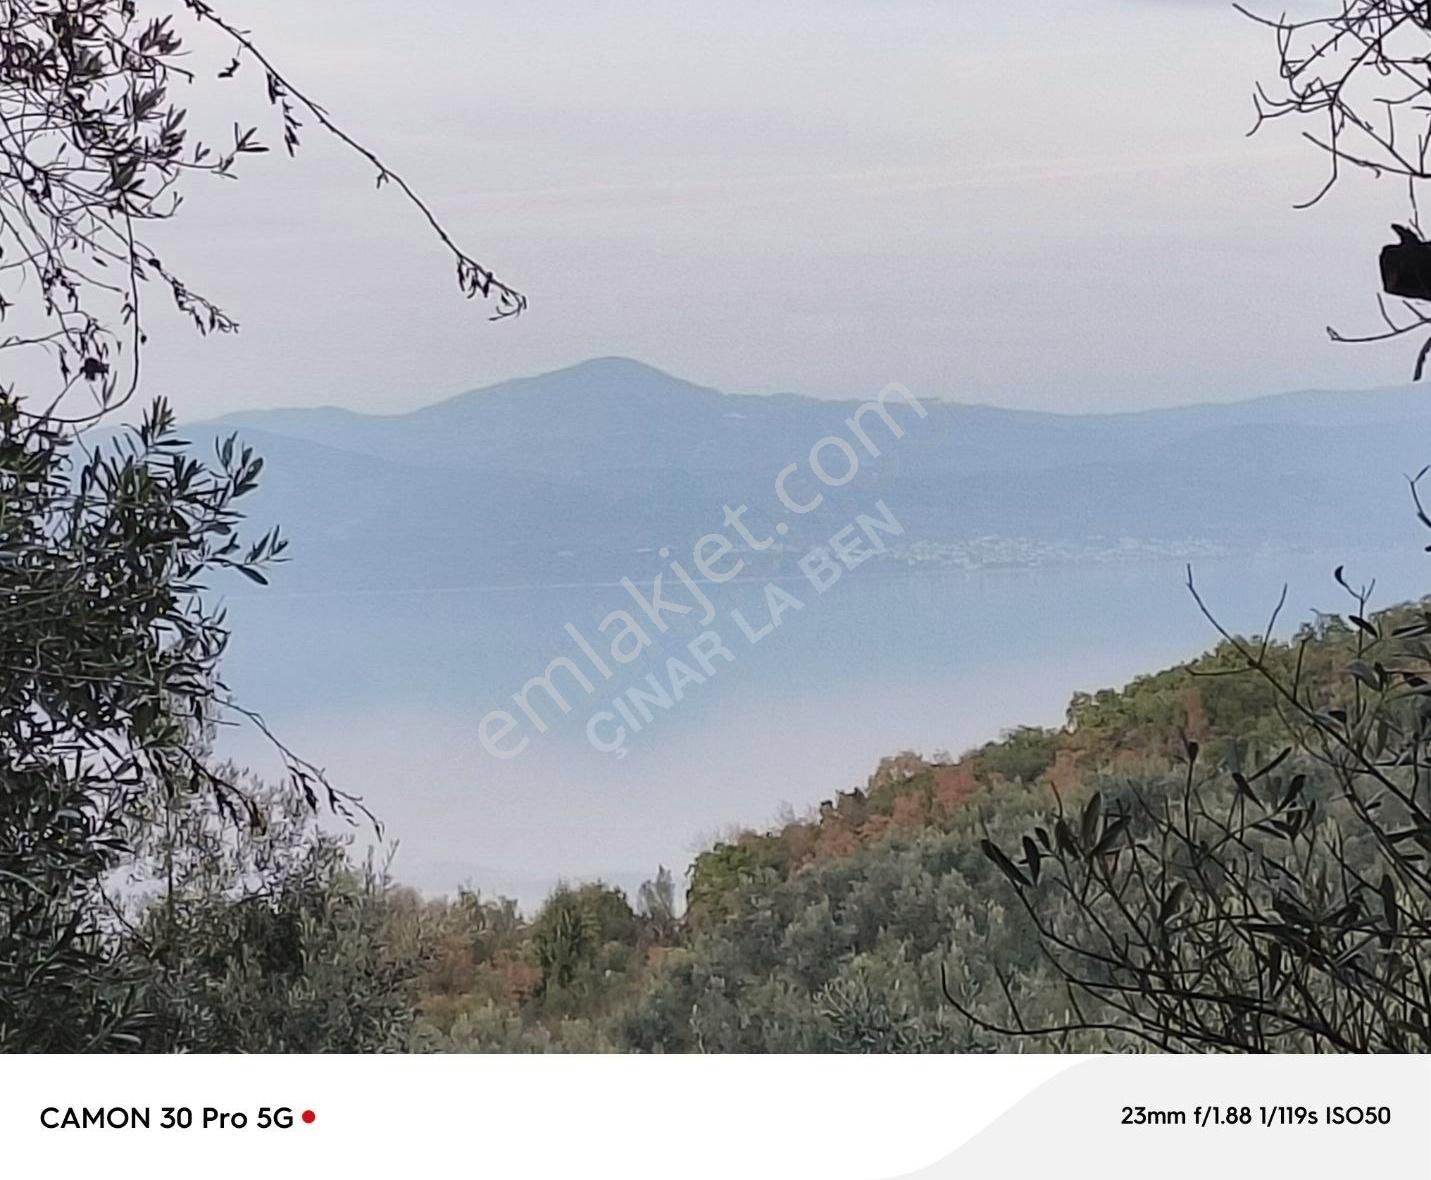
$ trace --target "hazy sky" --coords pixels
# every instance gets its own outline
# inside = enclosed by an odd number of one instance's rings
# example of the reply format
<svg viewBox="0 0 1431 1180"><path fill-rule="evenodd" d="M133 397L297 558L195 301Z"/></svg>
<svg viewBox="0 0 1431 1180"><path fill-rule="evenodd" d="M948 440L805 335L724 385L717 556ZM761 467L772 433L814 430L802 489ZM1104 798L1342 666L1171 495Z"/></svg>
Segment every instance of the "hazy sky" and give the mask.
<svg viewBox="0 0 1431 1180"><path fill-rule="evenodd" d="M1314 386L1369 386L1406 380L1410 348L1331 346L1323 325L1366 328L1375 320L1376 252L1405 206L1395 183L1350 185L1311 213L1290 208L1317 188L1324 161L1285 128L1249 139L1252 81L1275 73L1271 37L1221 3L1180 0L834 0L707 4L644 0L513 5L461 0L226 0L223 7L336 117L416 184L467 248L529 294L532 309L518 321L492 325L457 295L447 260L398 197L315 132L297 163L275 153L250 164L240 184L202 183L191 192L187 223L165 231L173 263L244 322L239 338L203 341L163 325L149 362L150 392L169 392L189 417L249 406L328 403L381 411L406 409L475 386L604 354L630 354L692 380L739 392L863 393L900 379L921 393L1045 409L1128 408ZM195 106L237 95L196 86Z"/></svg>

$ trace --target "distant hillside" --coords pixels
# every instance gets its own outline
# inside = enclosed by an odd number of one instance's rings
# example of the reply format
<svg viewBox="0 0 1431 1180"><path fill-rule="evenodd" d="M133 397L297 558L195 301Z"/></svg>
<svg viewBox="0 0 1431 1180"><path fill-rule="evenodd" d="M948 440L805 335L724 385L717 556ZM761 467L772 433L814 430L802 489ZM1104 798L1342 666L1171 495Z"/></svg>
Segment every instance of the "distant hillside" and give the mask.
<svg viewBox="0 0 1431 1180"><path fill-rule="evenodd" d="M1054 415L925 400L927 418L896 408L907 434L864 461L859 476L809 516L792 517L774 500L774 476L790 462L804 466L812 444L827 435L850 436L846 422L858 405L794 396L744 397L699 387L631 360L608 358L471 392L403 415L375 416L331 408L248 412L188 428L197 444L236 429L267 458L266 482L254 513L285 523L304 559L284 575L286 585L394 586L610 579L655 570L659 545L684 549L720 525L723 505L750 504L752 526L785 520L792 531L764 560L776 570L882 496L927 560L979 565L991 537L1019 541L1000 560L1047 562L1056 543L1066 560L1287 547L1375 545L1405 541L1411 528L1404 481L1431 454L1431 401L1419 388L1357 393L1296 393L1243 402L1120 414ZM804 473L790 486L815 487Z"/></svg>

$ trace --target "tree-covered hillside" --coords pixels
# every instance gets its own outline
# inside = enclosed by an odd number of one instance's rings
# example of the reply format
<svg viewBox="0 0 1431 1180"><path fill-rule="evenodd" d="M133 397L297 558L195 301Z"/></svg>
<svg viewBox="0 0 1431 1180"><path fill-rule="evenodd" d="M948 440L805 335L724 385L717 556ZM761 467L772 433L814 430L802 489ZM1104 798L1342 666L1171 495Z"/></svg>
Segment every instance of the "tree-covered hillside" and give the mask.
<svg viewBox="0 0 1431 1180"><path fill-rule="evenodd" d="M1066 982L1050 959L1040 917L1023 906L991 847L1017 850L1048 836L1063 813L1083 824L1096 796L1099 840L1120 813L1132 817L1127 843L1148 842L1159 828L1137 808L1175 807L1190 788L1204 811L1237 808L1242 790L1262 800L1254 823L1316 828L1325 842L1342 850L1343 873L1364 870L1375 889L1382 888L1376 843L1342 800L1335 767L1319 760L1305 726L1276 688L1281 677L1325 716L1345 718L1383 689L1387 711L1424 713L1426 641L1431 605L1408 605L1374 617L1322 618L1285 643L1230 638L1191 664L1141 677L1124 688L1074 696L1060 730L1020 728L952 762L932 763L910 753L885 759L863 789L838 793L804 818L725 839L698 855L690 871L684 915L676 919L668 874L641 891L637 904L599 883L560 889L529 922L510 904L466 895L444 902L393 894L393 916L420 929L413 977L415 1045L448 1050L619 1049L650 1051L942 1051L1007 1049L1027 1039L1011 1021L1046 1030L1041 1047L1136 1048L1141 1038L1083 1017L1071 1021ZM1402 932L1422 924L1408 952L1426 970L1424 911L1402 896ZM1076 909L1044 877L1054 927L1077 921ZM1390 642L1401 652L1394 669L1376 647ZM1276 863L1276 850L1259 853L1258 865Z"/></svg>

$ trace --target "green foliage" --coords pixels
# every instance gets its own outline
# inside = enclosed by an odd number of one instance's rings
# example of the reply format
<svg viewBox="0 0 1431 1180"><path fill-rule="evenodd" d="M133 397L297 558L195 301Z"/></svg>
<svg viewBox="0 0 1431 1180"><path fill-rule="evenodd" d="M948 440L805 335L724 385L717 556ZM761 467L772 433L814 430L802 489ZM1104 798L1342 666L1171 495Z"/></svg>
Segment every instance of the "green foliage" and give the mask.
<svg viewBox="0 0 1431 1180"><path fill-rule="evenodd" d="M1163 1050L1409 1052L1431 1050L1431 799L1427 744L1431 725L1431 608L1406 608L1369 618L1365 592L1354 591L1355 608L1344 625L1300 636L1294 661L1286 648L1227 637L1243 674L1274 696L1284 719L1281 748L1253 765L1235 742L1211 765L1189 740L1180 787L1137 787L1115 799L1095 794L1079 813L1062 813L1015 844L986 843L985 850L1038 930L1042 953L1069 1011L1049 1024L1029 1020L1013 996L998 1019L966 1011L975 1026L1011 1037L1062 1037L1100 1027ZM1328 652L1338 655L1339 675L1325 679Z"/></svg>
<svg viewBox="0 0 1431 1180"><path fill-rule="evenodd" d="M623 950L636 944L638 921L622 891L594 882L574 888L559 885L532 923L531 941L541 974L540 994L551 997L555 992L569 990L579 982L587 983L594 973L605 971L624 960Z"/></svg>
<svg viewBox="0 0 1431 1180"><path fill-rule="evenodd" d="M560 891L548 901L535 925L531 939L541 973L541 990L543 994L571 987L580 971L594 961L600 944L596 915L570 892Z"/></svg>
<svg viewBox="0 0 1431 1180"><path fill-rule="evenodd" d="M816 998L820 1016L827 1022L826 1037L830 1051L864 1053L909 1053L942 1051L950 1045L947 1030L941 1027L937 1014L932 1022L902 995L901 980L896 973L893 979L881 978L893 973L878 970L879 964L857 965L823 988Z"/></svg>
<svg viewBox="0 0 1431 1180"><path fill-rule="evenodd" d="M57 1051L137 1046L145 1021L126 973L113 958L104 883L143 834L146 798L155 787L208 790L219 805L235 811L237 796L192 755L191 736L214 721L224 703L216 668L227 639L221 614L207 607L199 589L207 575L231 566L253 575L283 552L276 533L240 548L236 502L253 488L259 465L250 453L226 450L211 467L181 453L169 409L158 402L140 427L109 447L81 448L73 436L48 419L28 416L8 395L0 397L0 661L0 1049Z"/></svg>
<svg viewBox="0 0 1431 1180"><path fill-rule="evenodd" d="M988 963L1033 964L1036 952L1029 925L988 900L998 878L977 847L984 820L1011 832L1022 817L1038 813L1038 801L1030 790L999 798L981 793L948 833L929 827L860 850L850 856L814 862L780 881L769 875L745 878L725 900L726 916L695 926L686 950L671 956L620 1018L620 1040L631 1049L737 1052L856 1051L874 1044L924 1050L955 1050L969 1047L969 1034L958 1026L940 993L939 969L951 954L961 956L991 984Z"/></svg>
<svg viewBox="0 0 1431 1180"><path fill-rule="evenodd" d="M485 902L468 892L454 900L421 903L405 921L412 923L424 952L418 987L420 1015L413 1042L420 1049L454 1051L605 1051L617 1047L611 1032L611 1018L644 984L653 957L667 952L678 931L671 878L664 870L643 888L643 914L634 913L622 891L600 883L559 886L530 921L521 920L511 902Z"/></svg>
<svg viewBox="0 0 1431 1180"><path fill-rule="evenodd" d="M233 331L237 323L172 272L144 235L182 209L185 182L196 175L232 177L239 158L266 150L254 129L234 125L232 145L212 147L190 140L176 85L207 72L187 55L171 16L144 15L131 0L12 0L0 6L0 304L7 374L51 372L51 385L26 392L0 383L0 883L0 1051L72 1051L211 1044L318 1044L311 1023L348 1045L374 1044L371 1028L338 1029L338 1012L319 1017L306 990L335 988L354 978L351 963L326 976L320 970L364 925L375 882L358 883L321 839L287 867L268 898L184 897L200 908L192 930L167 920L165 959L145 958L110 892L115 875L152 844L155 797L216 809L206 822L264 824L264 808L204 764L194 746L226 711L262 723L231 701L218 673L229 632L204 592L215 573L231 570L260 584L285 547L276 531L241 544L237 502L255 488L263 461L229 438L211 463L188 455L165 402L155 402L137 428L107 439L90 431L136 397L148 334L143 294L158 287L201 333ZM519 313L526 300L460 250L407 185L270 66L252 41L206 3L191 2L186 11L237 53L218 76L229 79L245 61L258 69L290 154L298 145L299 112L356 151L423 213L455 261L461 291L493 301L497 316ZM274 1030L215 1031L225 1014L199 1003L206 989L240 997L301 976L287 996L309 1015L270 1005L298 1023ZM323 777L279 746L293 796L316 808ZM197 991L182 985L177 946L196 953ZM224 936L241 940L230 960L220 954ZM166 962L162 987L151 972ZM186 820L170 833L193 834Z"/></svg>
<svg viewBox="0 0 1431 1180"><path fill-rule="evenodd" d="M691 869L691 881L687 895L688 909L696 919L724 917L729 911L729 901L745 882L766 872L778 870L782 865L781 851L774 843L750 832L733 842L719 842L712 848L697 855Z"/></svg>
<svg viewBox="0 0 1431 1180"><path fill-rule="evenodd" d="M1057 731L1027 726L1021 726L1005 734L999 741L990 743L980 749L974 757L980 769L987 774L1001 777L1011 782L1032 783L1044 776L1054 764L1060 737Z"/></svg>
<svg viewBox="0 0 1431 1180"><path fill-rule="evenodd" d="M12 399L0 396L0 564L6 625L0 632L0 1050L182 1049L187 1050L372 1049L401 1043L406 1016L400 974L378 933L385 884L349 863L342 844L311 826L321 780L302 762L281 750L291 778L281 793L242 786L232 768L213 769L197 754L198 737L233 709L217 671L228 638L222 613L207 605L202 586L213 573L234 569L257 581L285 547L277 532L240 544L238 501L255 488L262 461L229 439L208 466L183 451L167 407L158 402L140 426L107 445L86 445L50 419L29 417ZM128 922L119 875L147 877L162 866L162 901Z"/></svg>
<svg viewBox="0 0 1431 1180"><path fill-rule="evenodd" d="M130 884L146 891L120 953L141 985L139 998L151 1014L143 1045L149 1051L220 1052L373 1052L405 1049L414 1016L411 985L417 974L422 944L402 930L387 877L371 861L357 866L348 855L348 842L322 830L301 798L247 781L245 796L259 822L234 821L205 793L159 797L140 852L143 877Z"/></svg>

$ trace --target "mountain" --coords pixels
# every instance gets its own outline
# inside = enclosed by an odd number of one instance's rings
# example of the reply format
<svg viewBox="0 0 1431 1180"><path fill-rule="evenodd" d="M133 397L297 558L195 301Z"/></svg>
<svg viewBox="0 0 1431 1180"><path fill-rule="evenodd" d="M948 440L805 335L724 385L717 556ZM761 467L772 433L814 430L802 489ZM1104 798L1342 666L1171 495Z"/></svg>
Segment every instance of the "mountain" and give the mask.
<svg viewBox="0 0 1431 1180"><path fill-rule="evenodd" d="M1403 542L1415 529L1404 479L1431 458L1431 398L1415 387L1363 393L1300 392L1242 402L1114 414L1048 414L924 399L925 418L895 399L888 405L906 434L896 441L873 413L862 420L882 453L877 459L858 449L861 470L846 487L822 488L808 472L811 447L831 435L858 446L849 422L861 404L801 397L732 395L695 385L631 360L605 357L544 375L499 383L400 415L366 415L331 407L244 412L187 428L198 446L235 430L266 458L265 484L251 509L258 521L282 521L304 559L282 575L289 588L339 584L354 589L612 579L655 572L663 544L687 555L697 538L723 527L723 507L749 504L752 531L785 522L790 533L760 558L766 570L787 571L796 557L882 498L906 529L900 557L968 565L987 560L1022 562ZM808 515L791 514L775 498L775 476L790 463L798 465L789 487L802 497L825 491L825 504ZM822 456L837 476L843 460L832 443Z"/></svg>

